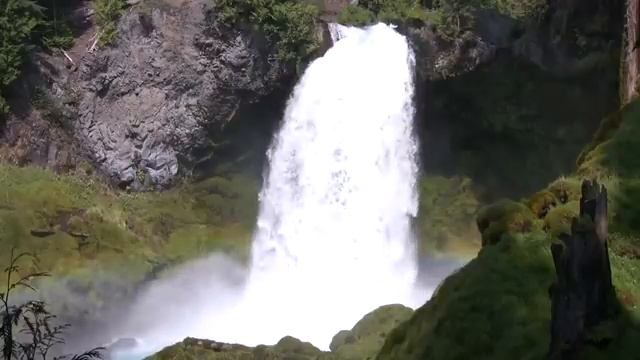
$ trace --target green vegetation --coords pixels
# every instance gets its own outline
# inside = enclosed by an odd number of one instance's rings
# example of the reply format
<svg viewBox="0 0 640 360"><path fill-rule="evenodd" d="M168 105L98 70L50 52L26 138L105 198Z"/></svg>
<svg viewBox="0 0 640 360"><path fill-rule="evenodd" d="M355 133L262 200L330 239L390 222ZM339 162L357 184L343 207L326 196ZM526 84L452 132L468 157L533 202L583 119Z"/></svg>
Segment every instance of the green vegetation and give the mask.
<svg viewBox="0 0 640 360"><path fill-rule="evenodd" d="M426 305L416 311L414 316L391 333L378 356L378 360L391 359L493 359L540 359L545 358L549 343L549 326L551 311L547 290L556 278L549 249L550 241L546 234L537 231L521 235L506 236L497 244L483 248L478 257L458 272L446 279L434 296ZM614 326L617 336L609 345L601 349L597 347L588 347L585 359L626 358L638 353L637 337L640 329L636 322L640 319L640 287L637 280L640 275L640 260L623 257L613 253L611 259L614 282L619 298L627 311Z"/></svg>
<svg viewBox="0 0 640 360"><path fill-rule="evenodd" d="M0 6L0 120L8 111L8 105L5 100L6 92L10 84L17 79L21 72L28 49L35 45L41 45L50 50L70 47L73 42L71 31L66 24L63 14L58 14L56 7L56 2L46 2L46 6L40 5L45 1L27 0L4 0Z"/></svg>
<svg viewBox="0 0 640 360"><path fill-rule="evenodd" d="M298 62L307 58L318 48L318 42L316 36L316 24L318 12L318 8L311 4L294 0L218 0L216 4L219 20L230 25L236 25L255 26L259 29L277 46L280 59L284 61Z"/></svg>
<svg viewBox="0 0 640 360"><path fill-rule="evenodd" d="M550 302L547 291L556 278L549 248L552 241L560 234L569 231L570 222L578 213L578 202L582 176L595 177L608 188L609 196L610 263L617 300L613 310L619 315L611 321L592 331L580 359L631 359L640 352L640 281L640 238L638 190L639 160L634 156L640 149L640 101L636 101L604 121L594 140L580 158L578 175L561 178L551 183L547 188L520 202L503 200L483 208L478 215L478 225L483 235L484 246L476 259L446 280L428 303L416 311L413 317L391 332L378 356L379 360L390 359L538 359L545 358L549 343ZM533 226L521 227L524 218Z"/></svg>
<svg viewBox="0 0 640 360"><path fill-rule="evenodd" d="M358 2L357 6L353 5L349 5L339 14L338 19L340 23L359 26L368 25L377 22L393 23L422 24L426 19L427 15L424 8L420 5L420 1L416 0L364 0Z"/></svg>
<svg viewBox="0 0 640 360"><path fill-rule="evenodd" d="M338 23L344 24L348 24L356 26L363 26L372 24L376 22L376 17L374 13L368 9L350 4L342 10L339 14L337 19Z"/></svg>
<svg viewBox="0 0 640 360"><path fill-rule="evenodd" d="M93 290L104 279L114 282L124 295L133 290L136 284L170 265L179 263L215 251L222 251L241 260L248 259L250 239L257 210L257 182L241 175L218 176L196 183L185 184L175 189L161 193L127 194L115 192L91 176L80 173L62 176L55 175L48 170L0 165L0 248L32 253L39 259L39 270L52 273L61 278L71 278L89 294L101 294ZM0 258L0 268L5 268L7 259ZM35 271L32 267L23 271Z"/></svg>
<svg viewBox="0 0 640 360"><path fill-rule="evenodd" d="M309 343L301 341L292 337L283 337L276 345L270 346L261 345L254 348L247 347L242 345L233 345L218 343L213 341L188 338L182 342L166 348L151 357L147 358L149 360L189 360L193 359L204 360L251 360L274 359L309 360L337 360L331 354L322 352Z"/></svg>
<svg viewBox="0 0 640 360"><path fill-rule="evenodd" d="M117 37L117 22L124 8L125 4L125 0L94 0L94 7L96 19L96 23L99 28L99 44L103 46L113 43Z"/></svg>
<svg viewBox="0 0 640 360"><path fill-rule="evenodd" d="M49 275L43 272L32 272L25 275L20 275L21 260L31 257L28 253L15 254L15 249L11 249L8 265L4 270L4 275L7 279L6 287L0 293L0 348L2 352L2 359L7 360L17 359L26 360L46 360L54 348L65 343L64 332L71 325L59 323L54 315L48 311L46 303L41 301L31 300L15 304L12 295L21 288L35 290L31 283L35 279ZM95 348L82 354L73 356L70 360L81 360L102 359L102 348ZM71 356L60 356L53 358L63 360Z"/></svg>
<svg viewBox="0 0 640 360"><path fill-rule="evenodd" d="M419 184L420 200L417 221L417 232L420 240L419 245L419 252L423 255L453 254L474 257L480 247L480 234L477 228L475 218L480 207L480 203L474 190L474 186L470 179L455 177L449 178L438 176L428 176L421 179Z"/></svg>
<svg viewBox="0 0 640 360"><path fill-rule="evenodd" d="M330 347L331 351L339 360L360 360L373 359L382 347L387 336L394 328L411 317L413 310L401 305L387 305L379 308L364 316L351 330L339 332L332 340Z"/></svg>
<svg viewBox="0 0 640 360"><path fill-rule="evenodd" d="M8 111L8 106L3 96L8 86L19 76L26 53L27 46L32 42L35 29L42 24L43 14L43 8L38 5L36 1L26 0L5 0L0 7L0 117Z"/></svg>
<svg viewBox="0 0 640 360"><path fill-rule="evenodd" d="M418 25L428 22L436 26L438 32L446 38L452 39L461 35L472 28L474 24L474 14L478 9L491 8L518 20L527 21L538 19L544 14L547 8L546 0L434 0L431 8L422 7L422 2L417 0L360 0L357 6L352 5L348 6L339 14L338 19L340 23L360 26L380 22L400 24Z"/></svg>
<svg viewBox="0 0 640 360"><path fill-rule="evenodd" d="M499 57L494 63L479 68L473 72L445 81L435 82L432 100L434 114L440 114L432 118L433 130L427 123L424 136L425 153L432 154L438 150L428 148L432 143L430 131L434 131L434 138L441 135L435 133L443 127L448 130L451 152L438 167L448 169L452 173L472 178L480 198L486 202L505 197L519 198L539 190L560 174L570 173L575 168L575 159L592 136L602 118L616 108L617 88L615 57L606 70L597 70L569 78L559 78L544 72L535 66Z"/></svg>
<svg viewBox="0 0 640 360"><path fill-rule="evenodd" d="M458 272L447 278L428 303L416 311L414 316L391 333L377 359L436 359L543 359L547 350L551 310L546 289L553 281L554 271L547 239L543 234L537 233L526 236L521 235L505 237L496 245L483 248L478 256Z"/></svg>

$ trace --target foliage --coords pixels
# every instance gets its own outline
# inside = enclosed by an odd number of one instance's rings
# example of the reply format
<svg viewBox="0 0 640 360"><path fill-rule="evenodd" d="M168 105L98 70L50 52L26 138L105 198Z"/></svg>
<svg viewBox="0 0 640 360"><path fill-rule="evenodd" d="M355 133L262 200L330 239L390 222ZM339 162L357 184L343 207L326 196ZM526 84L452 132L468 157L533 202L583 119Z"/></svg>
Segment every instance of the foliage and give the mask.
<svg viewBox="0 0 640 360"><path fill-rule="evenodd" d="M438 17L440 23L436 24L440 33L446 37L458 37L464 32L472 28L474 23L473 11L479 7L479 0L434 0L434 9L440 13Z"/></svg>
<svg viewBox="0 0 640 360"><path fill-rule="evenodd" d="M431 359L435 360L456 359L483 359L500 360L545 358L549 342L549 326L551 311L547 290L556 278L549 248L550 241L546 234L537 232L513 236L506 236L498 244L483 248L477 258L445 280L429 302L415 312L412 318L391 332L377 359ZM635 340L640 332L640 287L637 280L640 275L640 258L628 258L611 253L611 262L614 285L624 314L612 324L617 336L606 346L588 346L581 359L630 359L637 354L639 344Z"/></svg>
<svg viewBox="0 0 640 360"><path fill-rule="evenodd" d="M0 8L0 116L9 110L3 97L3 93L12 82L19 76L24 58L26 50L36 28L43 23L43 8L38 5L36 1L28 0L4 0Z"/></svg>
<svg viewBox="0 0 640 360"><path fill-rule="evenodd" d="M376 18L373 12L365 8L350 4L344 8L338 15L337 22L343 24L347 24L357 26L363 26L368 25L374 23Z"/></svg>
<svg viewBox="0 0 640 360"><path fill-rule="evenodd" d="M279 58L284 61L299 61L305 59L317 49L318 45L315 33L316 19L318 12L317 7L311 4L294 0L221 0L216 2L219 20L226 24L253 24L263 31L269 40L275 43L278 49Z"/></svg>
<svg viewBox="0 0 640 360"><path fill-rule="evenodd" d="M50 352L58 345L64 344L63 332L70 326L66 324L56 324L56 317L47 310L45 302L33 300L24 302L18 305L14 305L11 300L11 294L21 288L35 289L31 284L31 280L49 275L44 272L29 272L21 275L21 268L18 261L31 256L28 252L15 255L15 249L11 249L9 264L4 271L7 277L6 290L0 294L0 341L3 359L7 360L16 359L24 360L47 359ZM102 359L101 348L95 348L84 353L72 356L72 360L79 360ZM19 280L13 281L12 275L17 275ZM55 357L55 359L65 359L70 356Z"/></svg>
<svg viewBox="0 0 640 360"><path fill-rule="evenodd" d="M417 0L363 0L358 2L358 5L351 5L342 10L338 17L340 23L359 26L366 25L376 22L381 22L399 24L423 24L426 18L426 13L424 9Z"/></svg>
<svg viewBox="0 0 640 360"><path fill-rule="evenodd" d="M488 5L495 8L502 13L508 15L514 19L530 21L533 20L539 20L546 11L548 7L547 0L487 0Z"/></svg>
<svg viewBox="0 0 640 360"><path fill-rule="evenodd" d="M99 29L99 44L103 46L113 43L117 37L117 22L125 6L125 0L94 0L94 7L96 19L96 23Z"/></svg>

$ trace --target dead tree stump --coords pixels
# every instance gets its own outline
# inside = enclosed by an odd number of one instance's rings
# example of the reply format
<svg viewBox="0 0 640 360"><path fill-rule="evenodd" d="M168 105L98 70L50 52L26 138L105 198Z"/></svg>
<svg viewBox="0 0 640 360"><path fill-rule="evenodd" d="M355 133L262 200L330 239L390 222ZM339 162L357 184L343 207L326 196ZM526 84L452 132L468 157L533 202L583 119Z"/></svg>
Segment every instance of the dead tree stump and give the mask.
<svg viewBox="0 0 640 360"><path fill-rule="evenodd" d="M559 237L560 243L554 243L551 248L558 281L552 285L549 291L552 305L551 336L549 360L577 360L579 351L586 341L588 331L608 319L614 293L611 277L608 249L608 218L607 189L594 181L584 181L582 185L582 196L580 202L580 215L572 221L571 234L564 234Z"/></svg>

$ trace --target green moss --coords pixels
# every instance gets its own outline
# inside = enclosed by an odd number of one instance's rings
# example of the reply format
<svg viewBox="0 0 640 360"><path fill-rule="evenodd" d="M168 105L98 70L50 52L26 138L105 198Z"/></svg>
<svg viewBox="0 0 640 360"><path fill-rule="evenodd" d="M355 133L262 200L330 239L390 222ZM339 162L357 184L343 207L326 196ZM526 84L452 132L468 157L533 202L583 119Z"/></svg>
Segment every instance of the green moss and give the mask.
<svg viewBox="0 0 640 360"><path fill-rule="evenodd" d="M534 215L526 205L506 199L505 199L484 207L479 212L477 216L477 222L478 228L482 235L482 245L496 244L502 239L504 235L510 235L529 232L539 227L539 223Z"/></svg>
<svg viewBox="0 0 640 360"><path fill-rule="evenodd" d="M276 345L270 346L262 345L252 348L240 345L236 345L217 343L213 341L188 338L182 342L166 348L150 357L146 360L190 360L194 359L203 360L274 360L278 359L287 360L329 360L336 359L331 354L322 352L309 343L301 341L295 338L287 336L281 339Z"/></svg>
<svg viewBox="0 0 640 360"><path fill-rule="evenodd" d="M419 248L421 254L432 256L436 253L452 253L475 256L481 244L480 236L475 223L475 217L480 205L471 180L467 178L457 177L448 178L439 176L428 176L421 179L419 185L420 199L417 223L418 227L418 234L420 239Z"/></svg>
<svg viewBox="0 0 640 360"><path fill-rule="evenodd" d="M38 256L40 269L62 277L76 273L80 270L98 266L105 271L118 271L125 268L132 282L141 279L158 263L178 263L214 251L221 251L245 260L249 251L249 241L257 210L257 181L238 175L211 178L198 183L189 184L161 193L127 194L114 191L102 185L94 178L80 174L59 176L43 169L27 167L23 168L0 164L0 245L4 250L15 246L20 251L30 252ZM50 231L52 235L41 237L32 235L33 231ZM4 267L8 260L0 256L0 266Z"/></svg>
<svg viewBox="0 0 640 360"><path fill-rule="evenodd" d="M477 258L446 280L428 303L416 311L412 318L394 330L387 339L377 359L493 359L545 359L549 343L550 301L546 290L556 279L549 249L550 243L559 233L569 233L571 222L578 212L582 176L595 177L608 188L609 200L610 260L617 301L613 309L617 316L590 332L590 341L608 340L597 345L586 344L580 359L632 359L640 350L640 272L640 219L638 207L640 202L639 159L633 155L640 152L640 106L637 102L626 107L621 113L622 120L617 130L597 137L601 143L589 145L588 149L581 157L579 175L560 178L527 200L528 207L514 201L504 200L483 208L478 214L478 226L483 235L483 243L494 245L483 247ZM532 229L522 229L522 234L514 234L510 229L512 219L534 219L531 209L543 218L545 232L539 231L534 220ZM588 218L579 220L578 226L593 226ZM549 206L552 198L556 200L555 206Z"/></svg>
<svg viewBox="0 0 640 360"><path fill-rule="evenodd" d="M544 359L548 343L548 324L551 312L546 290L553 280L553 268L547 238L543 235L531 234L524 236L506 237L496 245L483 248L478 257L458 272L447 278L427 304L416 311L413 317L391 333L377 359L495 359Z"/></svg>
<svg viewBox="0 0 640 360"><path fill-rule="evenodd" d="M559 200L556 198L555 194L548 190L544 190L536 193L530 197L527 203L528 207L535 216L539 218L544 218L547 213L554 207L558 204Z"/></svg>
<svg viewBox="0 0 640 360"><path fill-rule="evenodd" d="M561 234L571 234L571 226L573 218L577 216L579 212L579 202L575 201L571 201L571 202L552 208L544 218L544 229L550 234L552 238L556 238Z"/></svg>
<svg viewBox="0 0 640 360"><path fill-rule="evenodd" d="M387 305L379 308L366 315L349 331L345 331L339 332L333 339L330 346L332 351L339 359L350 360L358 360L373 359L384 343L386 336L397 326L411 317L413 310L401 305Z"/></svg>

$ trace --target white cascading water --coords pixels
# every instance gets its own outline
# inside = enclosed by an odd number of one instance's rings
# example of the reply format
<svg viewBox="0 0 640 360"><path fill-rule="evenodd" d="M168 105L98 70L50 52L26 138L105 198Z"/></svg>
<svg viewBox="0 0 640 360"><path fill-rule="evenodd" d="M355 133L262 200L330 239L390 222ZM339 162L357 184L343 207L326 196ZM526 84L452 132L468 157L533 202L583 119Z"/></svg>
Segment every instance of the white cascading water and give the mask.
<svg viewBox="0 0 640 360"><path fill-rule="evenodd" d="M245 294L256 337L249 343L273 343L287 333L326 349L337 330L351 328L364 314L381 305L393 303L413 304L414 286L417 270L415 246L410 224L417 211L417 143L413 130L413 54L405 38L386 25L380 24L366 29L350 28L332 24L332 33L337 42L324 56L311 64L296 87L287 107L283 124L268 153L270 168L260 198L261 205L253 247L252 272Z"/></svg>
<svg viewBox="0 0 640 360"><path fill-rule="evenodd" d="M331 25L335 45L307 68L288 103L283 123L268 152L269 168L260 197L260 211L253 243L251 271L242 292L222 302L223 293L212 284L203 299L207 310L197 310L203 305L202 295L195 295L191 305L178 301L177 305L199 321L182 325L180 333L150 336L166 344L188 335L248 345L272 344L288 334L327 350L334 334L343 329L349 329L365 314L382 305L400 303L413 307L420 306L429 294L416 290L417 261L411 222L417 211L417 143L413 129L413 80L414 58L407 39L387 25L379 24L363 29ZM138 312L155 307L142 300ZM161 295L148 295L149 300L162 299ZM206 283L199 283L198 288L207 287Z"/></svg>

